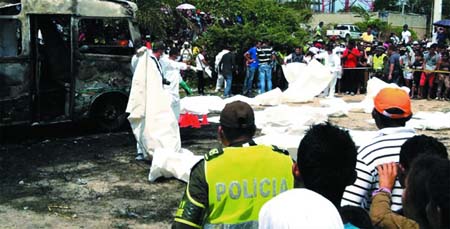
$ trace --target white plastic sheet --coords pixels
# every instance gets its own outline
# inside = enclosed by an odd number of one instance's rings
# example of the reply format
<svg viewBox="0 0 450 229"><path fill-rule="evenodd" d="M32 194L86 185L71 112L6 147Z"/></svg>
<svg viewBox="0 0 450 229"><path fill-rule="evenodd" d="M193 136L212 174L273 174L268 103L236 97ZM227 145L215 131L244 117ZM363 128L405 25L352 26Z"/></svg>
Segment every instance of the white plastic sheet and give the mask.
<svg viewBox="0 0 450 229"><path fill-rule="evenodd" d="M338 117L347 116L350 108L349 104L342 99L340 98L326 98L328 99L323 99L319 102L322 107L326 108L325 111L328 116L334 117Z"/></svg>
<svg viewBox="0 0 450 229"><path fill-rule="evenodd" d="M169 178L174 177L185 182L188 182L191 169L197 162L204 157L195 155L190 151L186 149L183 149L179 152L174 152L170 150L160 149L156 149L153 156L152 164L149 175L148 179L152 182L161 177Z"/></svg>
<svg viewBox="0 0 450 229"><path fill-rule="evenodd" d="M224 99L224 103L227 104L236 101L241 101L249 104L254 106L259 105L255 98L250 98L245 96L239 95L235 95L235 96Z"/></svg>
<svg viewBox="0 0 450 229"><path fill-rule="evenodd" d="M299 135L303 134L305 130L309 128L309 126L319 123L322 123L328 120L327 116L320 108L318 109L306 106L295 107L284 105L274 107L270 107L266 109L262 112L263 115L257 124L259 124L258 128L261 128L263 134L270 134L274 133L281 134L290 134Z"/></svg>
<svg viewBox="0 0 450 229"><path fill-rule="evenodd" d="M134 73L130 95L126 111L130 114L128 118L129 121L139 147L138 151L148 155L152 155L155 149L160 148L177 152L181 151L181 142L178 124L177 120L170 106L170 95L162 88L161 77L154 61L150 58L149 53L145 53L138 58L138 62Z"/></svg>
<svg viewBox="0 0 450 229"><path fill-rule="evenodd" d="M313 100L315 96L319 95L324 89L328 86L332 79L332 75L328 68L324 67L322 64L315 60L313 60L305 67L302 65L294 65L291 70L291 64L289 64L283 68L284 74L287 80L288 79L293 81L289 83L289 87L283 94L282 98L282 102L287 103L298 103L307 102Z"/></svg>
<svg viewBox="0 0 450 229"><path fill-rule="evenodd" d="M406 123L407 127L424 130L439 130L450 129L450 112L446 113L440 112L417 112L419 113L413 115L413 118L409 121Z"/></svg>
<svg viewBox="0 0 450 229"><path fill-rule="evenodd" d="M180 112L181 114L190 113L194 114L201 115L207 114L211 112L219 112L224 108L225 104L223 100L219 97L217 96L194 96L190 97L185 97L180 100Z"/></svg>
<svg viewBox="0 0 450 229"><path fill-rule="evenodd" d="M267 106L273 106L281 104L281 98L283 93L282 92L279 88L275 88L275 89L259 95L255 97L255 99L258 104L258 105Z"/></svg>
<svg viewBox="0 0 450 229"><path fill-rule="evenodd" d="M399 87L398 85L394 84L393 83L389 84L375 77L374 77L367 82L367 92L366 96L364 100L358 104L354 104L353 107L352 111L358 111L361 109L366 113L371 113L373 109L374 105L373 100L378 93L378 92L384 88L400 88L404 90L409 94L410 90L409 88L405 87Z"/></svg>
<svg viewBox="0 0 450 229"><path fill-rule="evenodd" d="M177 120L170 106L170 95L162 88L161 77L156 67L156 63L151 59L148 53L144 53L137 61L137 66L133 78L127 110L130 114L128 118L137 142L138 151L153 156L152 164L149 174L149 181L154 181L160 177L173 177L187 182L189 178L190 169L197 161L201 159L201 156L196 156L191 152L181 148L181 142L178 124Z"/></svg>
<svg viewBox="0 0 450 229"><path fill-rule="evenodd" d="M180 104L181 114L190 113L194 114L201 115L212 113L220 113L223 108L224 108L226 104L236 101L242 101L247 103L251 105L256 105L260 104L253 98L249 98L241 95L237 95L226 99L222 99L221 97L217 96L195 96L185 97L181 99Z"/></svg>
<svg viewBox="0 0 450 229"><path fill-rule="evenodd" d="M295 160L297 160L297 155L298 147L300 143L304 136L304 133L294 135L290 134L270 133L265 135L255 138L255 142L258 144L271 145L275 145L279 147L288 151L291 157ZM376 131L349 130L349 133L355 143L356 146L359 147L372 139L377 136L378 132ZM305 132L307 129L305 127Z"/></svg>
<svg viewBox="0 0 450 229"><path fill-rule="evenodd" d="M282 69L285 77L288 83L292 83L296 81L300 76L301 78L302 73L306 72L307 65L303 63L299 63L295 62L294 63L290 63L285 65L282 65Z"/></svg>

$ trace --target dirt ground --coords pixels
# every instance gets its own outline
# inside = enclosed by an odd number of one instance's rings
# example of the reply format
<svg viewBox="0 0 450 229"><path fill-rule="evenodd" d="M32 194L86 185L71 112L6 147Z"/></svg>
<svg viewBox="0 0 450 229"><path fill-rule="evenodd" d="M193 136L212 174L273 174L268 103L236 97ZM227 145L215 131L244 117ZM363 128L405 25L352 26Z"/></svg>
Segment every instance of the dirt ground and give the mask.
<svg viewBox="0 0 450 229"><path fill-rule="evenodd" d="M133 135L128 131L112 133L97 133L77 124L66 124L47 127L29 128L9 128L0 130L0 214L0 228L169 228L176 208L183 193L185 184L175 179L163 179L151 184L147 180L150 163L135 161L135 141ZM181 129L182 146L198 154L204 153L218 144L216 136L217 123L198 129ZM362 113L350 113L348 117L330 118L331 122L340 126L360 130L375 130L375 126L367 122L371 115ZM413 100L414 111L450 111L450 102ZM450 149L450 130L442 131L417 131L421 133L434 136L442 141ZM343 98L347 101L362 101L362 95Z"/></svg>

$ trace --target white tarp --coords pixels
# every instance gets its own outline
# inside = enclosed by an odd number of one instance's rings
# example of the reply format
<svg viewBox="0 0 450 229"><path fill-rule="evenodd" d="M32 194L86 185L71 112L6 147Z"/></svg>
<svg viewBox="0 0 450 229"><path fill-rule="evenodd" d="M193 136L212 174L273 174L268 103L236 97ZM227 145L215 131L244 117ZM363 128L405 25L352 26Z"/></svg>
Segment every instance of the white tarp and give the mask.
<svg viewBox="0 0 450 229"><path fill-rule="evenodd" d="M415 114L414 114L412 119L411 120L407 122L406 126L409 127L417 129L426 130L439 130L450 129L450 112L446 113L442 112L419 112Z"/></svg>
<svg viewBox="0 0 450 229"><path fill-rule="evenodd" d="M327 98L319 101L321 107L326 108L324 110L328 116L334 117L338 117L347 116L350 108L349 104L342 99L340 98Z"/></svg>
<svg viewBox="0 0 450 229"><path fill-rule="evenodd" d="M223 100L218 96L192 96L190 97L185 97L180 100L180 113L182 114L189 113L198 115L202 115L207 114L211 112L219 112L224 108L225 104Z"/></svg>
<svg viewBox="0 0 450 229"><path fill-rule="evenodd" d="M303 63L299 63L295 62L294 63L290 63L285 65L282 65L282 69L286 80L287 80L288 83L292 83L296 81L300 76L301 78L302 73L307 72L307 65Z"/></svg>
<svg viewBox="0 0 450 229"><path fill-rule="evenodd" d="M281 98L283 93L282 92L279 88L276 88L272 90L256 96L254 99L255 99L258 105L267 106L273 106L281 104Z"/></svg>
<svg viewBox="0 0 450 229"><path fill-rule="evenodd" d="M409 94L410 90L409 88L405 87L400 87L397 85L393 83L389 84L375 77L374 77L367 81L367 93L364 100L358 104L353 104L353 109L350 111L358 111L361 109L366 113L371 113L373 109L374 105L373 100L380 90L384 88L400 88L404 90Z"/></svg>
<svg viewBox="0 0 450 229"><path fill-rule="evenodd" d="M156 149L153 156L152 164L149 175L148 179L152 182L161 177L169 178L174 177L187 183L189 181L189 177L191 169L197 162L203 158L203 156L196 156L190 151L186 149L182 149L181 152L174 152L169 150L161 149Z"/></svg>
<svg viewBox="0 0 450 229"><path fill-rule="evenodd" d="M253 105L254 106L259 105L255 98L250 98L245 96L239 95L235 95L235 96L224 99L225 104L227 104L236 101L240 101L248 103L249 105Z"/></svg>
<svg viewBox="0 0 450 229"><path fill-rule="evenodd" d="M170 106L170 97L167 91L163 90L161 76L156 66L156 62L152 60L149 53L145 52L138 58L137 63L133 77L129 100L127 106L126 112L130 114L128 119L137 142L137 151L147 156L152 155L153 157L152 164L149 175L149 180L154 181L160 176L171 177L175 177L182 180L187 181L186 174L195 163L198 158L188 151L181 149L181 142L178 124L177 120Z"/></svg>
<svg viewBox="0 0 450 229"><path fill-rule="evenodd" d="M332 79L332 75L328 68L325 67L320 63L316 60L312 60L306 67L300 64L288 64L283 67L283 71L286 78L290 80L289 84L289 88L284 92L282 98L282 102L287 103L299 103L311 101L324 90L328 86Z"/></svg>
<svg viewBox="0 0 450 229"><path fill-rule="evenodd" d="M296 135L288 134L271 133L266 135L261 136L254 139L257 144L271 145L275 145L280 148L288 150L291 157L295 160L297 160L297 155L298 147L300 143L304 136L304 133ZM356 145L358 147L364 144L374 138L378 133L378 131L369 131L353 130L349 130L349 133Z"/></svg>
<svg viewBox="0 0 450 229"><path fill-rule="evenodd" d="M300 135L313 124L322 123L328 120L327 115L322 112L320 108L318 109L306 106L294 107L284 105L279 106L266 108L263 112L262 120L259 120L258 123L261 122L260 126L257 127L261 129L263 134L272 134L270 133L287 134Z"/></svg>
<svg viewBox="0 0 450 229"><path fill-rule="evenodd" d="M251 105L260 105L254 98L249 98L241 95L237 95L229 98L223 99L218 96L193 96L181 98L180 105L181 114L192 113L190 114L202 115L212 113L220 113L223 108L224 108L226 104L236 101L242 101L247 103Z"/></svg>

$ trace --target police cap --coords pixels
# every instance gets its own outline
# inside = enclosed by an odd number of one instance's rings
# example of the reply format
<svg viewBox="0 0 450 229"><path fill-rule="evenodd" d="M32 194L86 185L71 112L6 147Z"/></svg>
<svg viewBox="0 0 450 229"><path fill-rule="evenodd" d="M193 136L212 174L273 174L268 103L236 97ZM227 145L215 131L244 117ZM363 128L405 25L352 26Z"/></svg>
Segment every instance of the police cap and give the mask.
<svg viewBox="0 0 450 229"><path fill-rule="evenodd" d="M231 128L248 128L254 126L254 112L250 105L244 102L240 101L234 101L236 102L229 103L225 106L220 115L220 125Z"/></svg>

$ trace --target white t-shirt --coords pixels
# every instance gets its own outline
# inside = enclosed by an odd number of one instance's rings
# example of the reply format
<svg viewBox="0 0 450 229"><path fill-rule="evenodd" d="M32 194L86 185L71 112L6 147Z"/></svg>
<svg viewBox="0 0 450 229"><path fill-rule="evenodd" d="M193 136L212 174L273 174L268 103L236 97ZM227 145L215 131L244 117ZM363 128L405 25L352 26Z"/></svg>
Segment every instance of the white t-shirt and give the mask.
<svg viewBox="0 0 450 229"><path fill-rule="evenodd" d="M259 213L259 229L295 228L317 228L340 229L344 228L340 214L334 205L327 199L321 195L313 191L303 188L298 189L292 189L281 193L264 204Z"/></svg>
<svg viewBox="0 0 450 229"><path fill-rule="evenodd" d="M403 30L401 34L402 36L402 42L407 43L405 44L409 43L411 35L410 31L408 30L404 31Z"/></svg>
<svg viewBox="0 0 450 229"><path fill-rule="evenodd" d="M204 57L200 52L197 56L195 61L196 65L196 70L199 71L204 71L204 68L206 68L205 64L203 63Z"/></svg>

